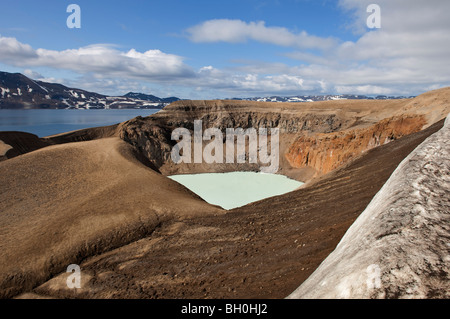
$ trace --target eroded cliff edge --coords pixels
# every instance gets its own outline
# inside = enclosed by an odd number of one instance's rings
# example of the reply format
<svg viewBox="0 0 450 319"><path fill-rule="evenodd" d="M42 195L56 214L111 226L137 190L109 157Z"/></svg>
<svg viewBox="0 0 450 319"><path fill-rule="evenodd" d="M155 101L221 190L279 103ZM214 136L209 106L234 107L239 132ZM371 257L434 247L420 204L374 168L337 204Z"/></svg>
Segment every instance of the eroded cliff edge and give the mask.
<svg viewBox="0 0 450 319"><path fill-rule="evenodd" d="M421 130L445 117L450 110L450 87L424 94L413 99L383 101L369 100L359 101L351 100L305 103L277 103L219 100L205 101L180 101L173 103L154 115L144 118L136 118L121 124L117 129L117 134L124 140L136 147L157 170L166 175L183 173L220 172L243 170L256 170L258 166L250 164L184 164L174 165L170 157L170 151L176 142L171 140L171 132L177 128L187 128L192 132L195 120L202 120L203 129L215 127L224 132L226 128L280 128L280 173L304 181L321 176L353 160L368 150Z"/></svg>
<svg viewBox="0 0 450 319"><path fill-rule="evenodd" d="M442 129L428 138L405 158L368 206L346 233L336 248L307 280L288 297L291 298L450 298L450 166L450 114Z"/></svg>
<svg viewBox="0 0 450 319"><path fill-rule="evenodd" d="M22 133L14 132L3 132L0 137L9 149L0 158L4 160L50 145L92 140L108 137L119 137L134 147L136 155L144 164L165 175L188 173L217 172L259 170L258 165L246 163L242 164L234 163L208 164L174 164L170 155L176 141L171 139L171 134L175 128L188 128L192 133L195 120L201 120L204 128L217 128L224 132L228 128L278 128L280 132L280 154L279 173L301 181L307 181L325 174L350 162L369 150L402 137L422 130L442 119L450 112L450 87L425 93L413 99L391 100L349 100L303 103L283 103L224 100L178 101L148 117L138 117L122 123L105 127L86 129L57 135L45 138L29 137L25 140Z"/></svg>
<svg viewBox="0 0 450 319"><path fill-rule="evenodd" d="M141 177L134 183L135 189L123 188L129 192L121 195L99 197L89 201L97 206L100 199L112 206L123 205L123 201L133 202L135 206L126 211L128 217L148 211L163 206L167 217L152 234L130 244L125 243L119 248L87 258L80 264L85 279L80 290L68 289L66 283L67 275L64 271L47 282L31 290L32 294L20 297L98 298L284 298L301 284L334 249L348 228L366 207L403 159L429 136L442 128L443 120L426 129L372 149L345 166L327 174L305 187L286 194L266 199L223 213L211 211L214 207L193 199L181 199L178 190L164 188L169 179L153 172L151 180L140 170L133 172ZM109 161L101 160L91 169L102 174L110 170ZM182 209L177 212L184 214L190 209L197 217L174 217L175 205ZM133 180L126 172L129 168L125 166L116 175ZM44 226L49 223L47 212L41 220ZM10 267L17 266L18 258L11 258ZM89 183L98 180L91 175L85 177ZM94 217L98 212L96 207L88 212ZM73 225L72 219L67 219L67 228ZM87 228L86 231L97 233L97 229ZM34 188L26 192L34 197ZM112 175L106 174L103 179L110 180ZM86 142L69 144L73 146L78 144L86 146ZM193 206L195 201L204 208ZM53 162L45 163L53 169ZM62 238L61 243L66 243L67 239ZM150 193L161 193L156 197ZM120 192L122 185L115 188ZM15 254L23 255L15 249ZM111 210L113 214L122 213ZM79 163L80 156L74 161Z"/></svg>
<svg viewBox="0 0 450 319"><path fill-rule="evenodd" d="M139 118L108 127L82 130L37 140L47 143L39 150L32 150L34 136L21 141L16 133L9 134L7 143L19 156L0 163L3 182L0 186L0 201L3 205L0 216L2 265L1 296L10 297L28 291L55 297L177 298L185 296L195 297L280 298L292 292L320 263L334 248L346 230L363 210L400 162L425 138L440 128L443 121L438 121L449 108L449 89L442 89L411 100L385 101L341 101L326 103L295 104L261 103L248 104L234 101L182 101L148 118ZM400 133L423 126L427 128L370 149L303 188L287 194L251 204L226 213L206 203L184 188L158 173L188 172L191 167L171 164L166 159L173 143L170 139L171 130L176 127L192 127L193 120L203 120L205 126L255 127L277 125L282 129L281 146L282 155L303 134L345 134L350 130L365 130L373 137L372 127L397 128L400 122L405 124ZM78 263L91 278L81 292L66 291L64 272L67 263ZM294 168L287 161L281 161L281 173L297 173L302 169L313 171L311 175L321 176L314 167ZM62 278L62 286L45 285L44 280ZM214 166L213 170L239 170L238 166ZM205 171L210 168L200 165L191 171ZM302 179L307 175L302 172L296 176Z"/></svg>

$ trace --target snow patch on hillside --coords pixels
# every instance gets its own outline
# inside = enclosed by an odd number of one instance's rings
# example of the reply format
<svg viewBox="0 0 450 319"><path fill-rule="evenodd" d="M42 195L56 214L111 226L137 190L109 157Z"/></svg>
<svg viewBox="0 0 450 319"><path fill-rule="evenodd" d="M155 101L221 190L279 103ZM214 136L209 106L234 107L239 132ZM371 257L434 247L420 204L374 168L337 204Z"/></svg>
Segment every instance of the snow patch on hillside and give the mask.
<svg viewBox="0 0 450 319"><path fill-rule="evenodd" d="M450 246L448 241L450 231L450 114L442 129L428 138L406 158L401 163L364 211L348 230L336 248L304 283L287 298L450 298Z"/></svg>

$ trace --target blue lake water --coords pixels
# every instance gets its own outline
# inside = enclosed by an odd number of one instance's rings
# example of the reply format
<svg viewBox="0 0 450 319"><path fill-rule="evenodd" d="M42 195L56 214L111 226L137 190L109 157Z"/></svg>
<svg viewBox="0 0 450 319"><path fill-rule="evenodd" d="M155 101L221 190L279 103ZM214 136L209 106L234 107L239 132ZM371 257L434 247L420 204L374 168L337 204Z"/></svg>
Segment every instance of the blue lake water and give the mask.
<svg viewBox="0 0 450 319"><path fill-rule="evenodd" d="M226 209L230 209L266 198L283 194L294 190L304 183L290 179L282 175L251 172L232 172L228 173L187 174L168 176L172 179L185 186L208 202ZM144 109L100 110L8 110L0 109L0 131L21 131L35 134L40 137L86 128L110 125L123 122L138 116L148 116L157 112L159 110Z"/></svg>
<svg viewBox="0 0 450 319"><path fill-rule="evenodd" d="M35 110L18 110L0 109L0 131L20 131L32 133L42 137L65 132L86 128L110 125L120 123L138 116L148 116L159 111L156 109L142 109L94 110Z"/></svg>
<svg viewBox="0 0 450 319"><path fill-rule="evenodd" d="M230 209L242 206L252 202L266 198L283 194L295 190L304 183L290 179L283 175L259 173L255 172L231 172L229 173L213 173L193 174L173 175L168 177L188 188L209 203L223 207L225 209Z"/></svg>

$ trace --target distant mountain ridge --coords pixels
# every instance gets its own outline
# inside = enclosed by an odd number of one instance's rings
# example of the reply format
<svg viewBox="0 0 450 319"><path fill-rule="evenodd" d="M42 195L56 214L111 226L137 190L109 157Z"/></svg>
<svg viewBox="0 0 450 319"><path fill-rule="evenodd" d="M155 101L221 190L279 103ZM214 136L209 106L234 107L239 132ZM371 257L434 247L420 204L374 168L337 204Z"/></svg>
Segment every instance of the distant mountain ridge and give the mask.
<svg viewBox="0 0 450 319"><path fill-rule="evenodd" d="M159 109L173 102L180 100L178 97L172 97L162 98L149 94L130 92L122 96L108 96L80 89L67 87L61 84L33 80L20 73L16 73L0 72L0 109L155 109ZM374 97L363 95L340 94L342 95L302 95L286 97L280 96L255 97L245 98L234 98L226 100L238 100L272 102L307 102L352 99L390 99L411 98L415 96L391 96L379 95Z"/></svg>
<svg viewBox="0 0 450 319"><path fill-rule="evenodd" d="M279 96L258 97L246 98L231 98L234 100L263 101L261 102L308 102L323 101L334 100L357 99L372 99L378 100L397 99L412 98L416 96L389 96L383 95L371 96L363 95L343 94L338 95L300 95L287 97Z"/></svg>
<svg viewBox="0 0 450 319"><path fill-rule="evenodd" d="M156 96L142 93L129 92L123 96L125 97L137 99L148 101L164 103L171 103L180 100L178 97L174 97L160 98Z"/></svg>
<svg viewBox="0 0 450 319"><path fill-rule="evenodd" d="M0 72L0 109L107 109L150 109L161 108L172 102L180 99L176 97L162 98L151 95L130 92L123 96L108 96L80 89L67 87L61 84L33 80L20 73L16 73Z"/></svg>

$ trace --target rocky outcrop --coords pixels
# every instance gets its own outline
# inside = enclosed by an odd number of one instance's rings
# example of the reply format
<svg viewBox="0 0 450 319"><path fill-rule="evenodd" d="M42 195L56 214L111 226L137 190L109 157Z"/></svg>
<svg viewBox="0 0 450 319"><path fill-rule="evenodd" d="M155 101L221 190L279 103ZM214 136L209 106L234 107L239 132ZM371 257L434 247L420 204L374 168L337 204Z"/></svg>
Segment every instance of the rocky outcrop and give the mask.
<svg viewBox="0 0 450 319"><path fill-rule="evenodd" d="M402 162L365 210L348 230L336 248L317 269L289 298L450 298L450 250L449 246L450 232L450 114L443 128L428 138L407 157Z"/></svg>
<svg viewBox="0 0 450 319"><path fill-rule="evenodd" d="M343 114L339 114L331 109L320 110L320 106L317 102L317 109L313 108L302 108L303 103L292 103L280 105L280 103L241 101L229 100L196 101L188 100L184 100L173 103L162 111L151 117L162 120L170 126L179 127L193 127L193 120L201 120L206 127L231 128L235 128L239 127L244 128L258 128L263 127L267 128L278 127L283 134L292 133L297 133L302 131L327 133L332 132L351 125L353 121Z"/></svg>
<svg viewBox="0 0 450 319"><path fill-rule="evenodd" d="M19 155L34 151L41 148L51 145L51 143L42 139L35 135L30 133L20 132L0 132L0 144L3 145L3 152L0 152L0 161L15 157Z"/></svg>
<svg viewBox="0 0 450 319"><path fill-rule="evenodd" d="M420 131L426 123L426 121L423 116L408 116L404 117L394 117L385 119L367 128L353 129L330 133L326 134L322 133L312 134L304 133L290 146L285 155L290 164L294 167L299 168L308 166L314 168L318 175L325 174L350 161L368 150L404 136Z"/></svg>
<svg viewBox="0 0 450 319"><path fill-rule="evenodd" d="M225 137L226 128L279 128L282 137L281 153L285 152L285 145L290 145L292 137L302 131L313 132L332 132L342 127L351 125L352 121L334 112L300 112L295 108L284 108L275 103L277 108L272 109L265 105L271 103L240 101L179 101L172 104L161 111L147 118L138 117L121 124L118 131L119 137L136 147L160 172L166 175L189 172L220 172L240 170L256 170L257 166L248 163L231 165L223 164L212 165L196 164L185 164L175 165L171 159L171 150L177 141L171 140L171 132L177 128L187 128L192 132L194 128L194 120L202 120L203 129L212 128L219 128Z"/></svg>
<svg viewBox="0 0 450 319"><path fill-rule="evenodd" d="M198 101L186 100L176 101L162 110L146 118L138 117L120 124L104 127L75 131L37 140L39 147L63 143L92 140L100 138L117 136L133 146L137 155L143 163L165 175L191 173L259 170L263 165L246 163L238 164L236 160L231 164L222 163L213 165L197 164L175 164L171 159L171 151L176 142L170 138L172 131L177 128L186 128L192 132L195 120L201 120L204 128L219 128L225 137L226 128L278 128L280 132L280 140L279 173L304 181L321 176L352 161L367 150L423 129L445 117L449 110L450 89L447 88L427 93L412 99L388 100L348 100L302 103L286 103L222 100ZM0 159L7 159L24 144L20 139L14 140L13 135L8 135L9 144L15 148ZM33 150L32 148L24 147L17 155Z"/></svg>
<svg viewBox="0 0 450 319"><path fill-rule="evenodd" d="M438 98L386 101L342 101L290 104L229 101L180 101L148 118L138 118L113 126L72 132L37 140L56 144L1 162L0 200L2 207L0 218L0 297L11 297L28 290L46 296L75 298L284 298L307 278L333 250L349 227L364 210L402 160L429 136L441 128L450 90L438 91ZM366 213L347 236L351 243L340 245L340 252L326 271L330 277L325 283L312 276L307 292L337 290L336 297L356 296L370 273L371 286L382 287L363 296L374 297L438 297L448 290L448 132L439 147L424 148L408 158L409 163L427 163L419 166L402 164L394 182L373 200L375 219ZM193 120L202 120L205 127L256 127L269 124L281 126L280 150L283 155L303 135L314 137L359 132L370 149L346 164L292 192L260 201L226 212L205 202L183 187L158 173L207 171L208 167L169 166L168 154L174 142L169 138L173 129L179 127L192 129ZM68 290L65 284L67 264L79 263L86 281L81 291ZM11 135L2 148L18 148L26 142L14 144L18 135ZM421 125L427 128L376 147L384 140L416 130ZM341 147L359 149L356 137L346 141ZM293 167L283 156L280 161L282 171ZM233 164L228 167L219 166L212 169L241 169ZM54 281L43 282L53 277L63 284L54 286Z"/></svg>
<svg viewBox="0 0 450 319"><path fill-rule="evenodd" d="M304 181L327 173L350 162L368 150L423 129L445 117L448 107L445 101L450 93L449 89L439 90L439 98L433 100L433 106L426 105L430 98L421 96L411 99L383 101L365 100L348 100L306 103L279 103L225 100L199 101L178 101L173 103L150 117L134 119L121 124L118 130L120 137L132 145L162 173L167 175L184 173L219 172L257 169L256 165L232 165L174 164L171 160L170 153L176 142L171 140L171 132L176 128L188 128L192 133L195 120L201 120L204 128L219 128L225 136L225 128L278 128L280 132L280 173Z"/></svg>
<svg viewBox="0 0 450 319"><path fill-rule="evenodd" d="M84 227L71 234L64 232L71 239L57 238L61 245L73 242L73 236L82 237L86 234L79 231L91 232L94 225L101 226L111 220L110 214L119 214L127 219L135 217L131 209L120 212L124 201L142 208L142 212L165 206L164 212L168 218L174 210L174 205L178 205L180 212L197 212L197 217L179 217L175 220L163 222L151 235L133 243L84 260L80 265L82 272L82 288L74 290L67 287L66 282L68 275L64 270L49 281L31 291L40 297L69 298L183 298L205 299L216 298L261 299L284 298L301 284L334 249L348 228L365 208L402 160L429 136L442 128L443 120L430 127L368 151L348 165L324 176L308 186L286 194L269 198L220 214L211 206L202 208L196 205L194 200L180 199L180 189L165 187L170 180L156 173L151 178L141 170L136 171L122 162L111 167L111 159L103 156L89 174L83 175L81 184L67 178L61 179L54 187L58 192L66 187L60 182L73 185L72 190L92 196L93 189L85 187L92 183L101 185L105 182L113 182L114 194L101 192L101 196L83 201L82 206L90 203L96 206L84 208L89 216L96 215L102 208L107 215L101 215L104 222L96 224L88 220L89 227ZM79 225L73 221L76 216L67 214L68 203L51 192L50 200L67 225ZM35 192L44 189L42 183L25 192L27 196L13 207L31 207L36 200ZM42 206L39 202L32 210L41 209L34 214L42 218L39 230L49 223L50 212L49 203ZM81 153L74 157L66 151L68 172L72 174L74 168L87 161ZM54 236L52 231L45 231L26 236L19 232L13 233L30 243L44 241L39 235ZM15 270L23 267L22 260L16 257L22 255L14 245L16 255L8 259L8 267ZM21 166L17 171L23 173L38 163L44 162L53 172L58 159ZM99 157L102 152L104 142L100 141L95 146L92 156ZM110 174L129 181L129 185L117 184ZM135 230L127 228L125 223L124 230L132 237L140 234ZM89 143L71 143L73 148L78 144L84 147ZM27 209L25 222L29 220L31 210ZM34 243L32 252L40 253ZM18 221L15 215L11 222L16 225ZM42 174L48 180L48 174L45 170ZM59 256L52 253L52 260ZM42 165L37 171L42 172ZM30 259L27 255L27 265Z"/></svg>

